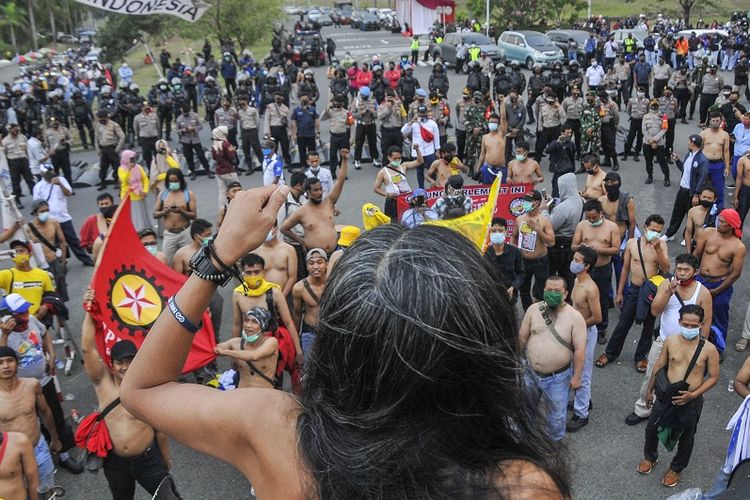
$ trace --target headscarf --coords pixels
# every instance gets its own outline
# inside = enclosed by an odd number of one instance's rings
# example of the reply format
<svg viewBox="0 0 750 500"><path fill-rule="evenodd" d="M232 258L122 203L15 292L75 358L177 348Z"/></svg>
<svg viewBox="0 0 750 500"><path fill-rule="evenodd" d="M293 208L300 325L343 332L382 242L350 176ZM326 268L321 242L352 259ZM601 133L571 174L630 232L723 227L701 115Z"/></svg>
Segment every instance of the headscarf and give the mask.
<svg viewBox="0 0 750 500"><path fill-rule="evenodd" d="M228 126L219 126L214 128L212 132L212 147L214 151L218 154L222 152L224 142L228 135Z"/></svg>
<svg viewBox="0 0 750 500"><path fill-rule="evenodd" d="M167 141L161 139L156 142L155 148L157 152L152 161L150 173L150 182L156 194L164 189L164 185L166 177L166 173L169 168L179 168L179 163ZM164 148L166 153L162 154L157 151Z"/></svg>
<svg viewBox="0 0 750 500"><path fill-rule="evenodd" d="M131 166L130 161L136 156L136 152L129 150L123 150L121 154L121 167L129 171L128 181L129 191L134 193L138 196L142 196L144 195L142 183L142 176L140 167L136 163Z"/></svg>
<svg viewBox="0 0 750 500"><path fill-rule="evenodd" d="M735 209L728 208L721 211L719 215L721 217L733 228L734 234L737 238L742 238L742 225L739 214Z"/></svg>

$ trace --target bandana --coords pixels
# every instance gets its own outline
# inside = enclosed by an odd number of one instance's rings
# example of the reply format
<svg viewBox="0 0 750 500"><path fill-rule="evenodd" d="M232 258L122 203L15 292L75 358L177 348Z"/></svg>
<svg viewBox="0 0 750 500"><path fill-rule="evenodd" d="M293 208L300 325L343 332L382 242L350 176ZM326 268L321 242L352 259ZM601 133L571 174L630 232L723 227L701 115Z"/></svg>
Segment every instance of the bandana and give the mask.
<svg viewBox="0 0 750 500"><path fill-rule="evenodd" d="M739 214L736 210L728 208L721 211L719 215L733 228L734 234L737 238L742 238L742 225Z"/></svg>
<svg viewBox="0 0 750 500"><path fill-rule="evenodd" d="M275 287L280 288L277 284L266 281L264 277L259 285L256 289L251 289L244 284L244 283L238 286L234 289L234 292L240 293L246 296L253 297L258 297L264 294L269 290Z"/></svg>

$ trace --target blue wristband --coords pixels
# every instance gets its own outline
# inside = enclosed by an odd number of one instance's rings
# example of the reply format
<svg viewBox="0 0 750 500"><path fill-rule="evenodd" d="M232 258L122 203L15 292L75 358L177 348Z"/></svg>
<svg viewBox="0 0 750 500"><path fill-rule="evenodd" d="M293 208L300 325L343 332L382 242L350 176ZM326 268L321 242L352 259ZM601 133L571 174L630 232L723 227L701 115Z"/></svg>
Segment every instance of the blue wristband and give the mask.
<svg viewBox="0 0 750 500"><path fill-rule="evenodd" d="M168 307L174 318L183 328L192 334L196 333L201 329L202 325L202 321L197 325L190 321L177 305L174 296L171 296L168 300Z"/></svg>

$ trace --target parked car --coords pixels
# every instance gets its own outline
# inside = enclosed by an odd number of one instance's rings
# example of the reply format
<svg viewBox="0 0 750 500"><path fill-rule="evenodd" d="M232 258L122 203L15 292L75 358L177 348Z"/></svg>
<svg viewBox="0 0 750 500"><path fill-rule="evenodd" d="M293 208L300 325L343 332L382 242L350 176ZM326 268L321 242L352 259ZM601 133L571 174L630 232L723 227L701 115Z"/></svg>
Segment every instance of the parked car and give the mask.
<svg viewBox="0 0 750 500"><path fill-rule="evenodd" d="M332 26L333 22L330 16L321 12L317 12L312 14L308 13L307 18L311 24L321 26Z"/></svg>
<svg viewBox="0 0 750 500"><path fill-rule="evenodd" d="M722 37L728 37L729 33L723 29L687 29L679 32L675 35L675 39L676 38L682 35L688 40L693 32L696 36L701 37L706 34L715 35Z"/></svg>
<svg viewBox="0 0 750 500"><path fill-rule="evenodd" d="M636 48L644 48L643 41L649 34L644 30L634 29L621 29L612 31L611 34L614 38L614 40L618 45L618 52L621 52L623 49L623 42L631 32L636 41Z"/></svg>
<svg viewBox="0 0 750 500"><path fill-rule="evenodd" d="M304 60L314 67L325 63L326 54L323 41L319 32L315 31L301 31L293 35L292 40L293 49L292 60L295 64L301 64Z"/></svg>
<svg viewBox="0 0 750 500"><path fill-rule="evenodd" d="M546 34L554 44L558 46L562 50L565 57L567 60L569 57L568 50L569 42L571 38L575 41L578 47L576 51L578 55L579 59L585 55L584 47L590 33L582 30L574 30L560 29L546 32Z"/></svg>
<svg viewBox="0 0 750 500"><path fill-rule="evenodd" d="M551 39L542 33L534 31L507 31L502 33L498 39L498 45L504 52L505 58L509 61L516 61L530 69L537 63L543 66L550 66L556 62L564 62L565 57L562 50L550 40Z"/></svg>
<svg viewBox="0 0 750 500"><path fill-rule="evenodd" d="M352 20L352 16L354 11L350 5L346 5L337 10L340 20L340 24L344 25L351 24Z"/></svg>
<svg viewBox="0 0 750 500"><path fill-rule="evenodd" d="M475 43L480 49L487 52L488 57L492 59L494 63L500 62L505 59L505 55L502 50L488 37L482 33L462 32L453 32L451 33L446 33L443 42L440 44L431 43L429 46L429 53L436 57L442 58L444 64L455 67L457 63L456 58L456 51L459 44L464 43L468 49L471 43ZM468 69L462 60L462 71L467 72Z"/></svg>
<svg viewBox="0 0 750 500"><path fill-rule="evenodd" d="M362 19L359 23L359 29L362 31L368 31L372 30L376 31L380 29L380 21L377 16L377 15L367 12L362 15Z"/></svg>
<svg viewBox="0 0 750 500"><path fill-rule="evenodd" d="M352 29L360 29L362 20L364 15L364 11L353 11L350 17L351 18L351 22L350 24Z"/></svg>

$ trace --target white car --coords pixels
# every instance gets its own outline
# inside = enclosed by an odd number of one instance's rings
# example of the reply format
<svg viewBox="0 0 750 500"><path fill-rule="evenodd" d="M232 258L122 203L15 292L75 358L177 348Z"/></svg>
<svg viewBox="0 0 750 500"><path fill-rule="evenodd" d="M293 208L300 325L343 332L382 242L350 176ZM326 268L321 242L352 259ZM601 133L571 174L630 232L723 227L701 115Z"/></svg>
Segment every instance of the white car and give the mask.
<svg viewBox="0 0 750 500"><path fill-rule="evenodd" d="M95 48L96 49L92 49L85 55L85 60L89 62L98 62L99 55L101 54L101 49Z"/></svg>
<svg viewBox="0 0 750 500"><path fill-rule="evenodd" d="M284 12L288 15L296 15L300 14L300 10L298 7L294 6L288 6L284 8Z"/></svg>

